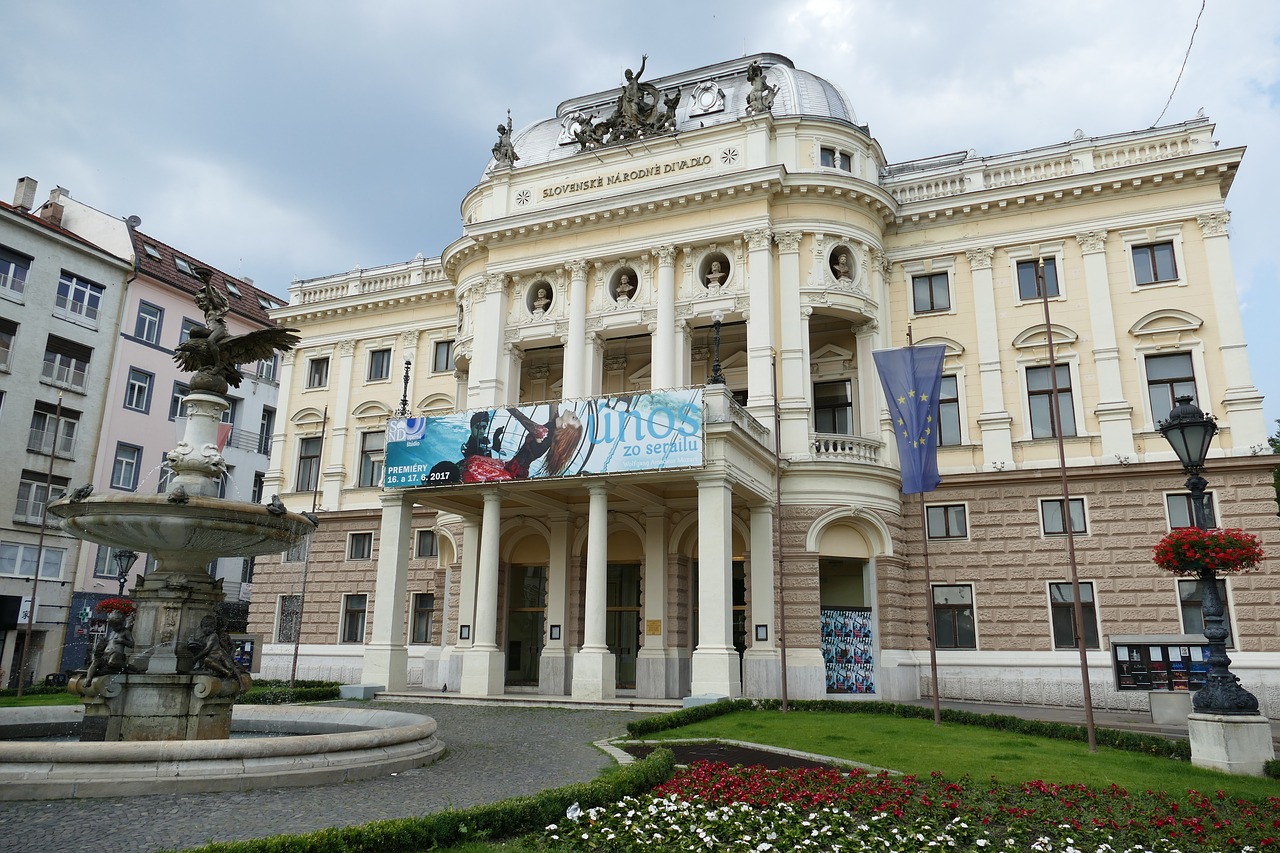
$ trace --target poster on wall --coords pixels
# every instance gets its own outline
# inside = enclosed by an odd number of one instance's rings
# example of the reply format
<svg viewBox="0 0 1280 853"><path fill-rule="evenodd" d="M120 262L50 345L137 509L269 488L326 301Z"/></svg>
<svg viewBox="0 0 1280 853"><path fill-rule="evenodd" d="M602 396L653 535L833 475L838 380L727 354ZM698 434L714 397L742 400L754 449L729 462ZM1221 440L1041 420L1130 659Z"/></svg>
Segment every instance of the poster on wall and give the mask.
<svg viewBox="0 0 1280 853"><path fill-rule="evenodd" d="M821 611L821 642L826 671L828 693L875 693L871 619L871 609L865 608L823 607Z"/></svg>
<svg viewBox="0 0 1280 853"><path fill-rule="evenodd" d="M700 387L629 395L460 412L447 415L390 420L387 427L385 488L411 488L693 468L703 466L703 401Z"/></svg>

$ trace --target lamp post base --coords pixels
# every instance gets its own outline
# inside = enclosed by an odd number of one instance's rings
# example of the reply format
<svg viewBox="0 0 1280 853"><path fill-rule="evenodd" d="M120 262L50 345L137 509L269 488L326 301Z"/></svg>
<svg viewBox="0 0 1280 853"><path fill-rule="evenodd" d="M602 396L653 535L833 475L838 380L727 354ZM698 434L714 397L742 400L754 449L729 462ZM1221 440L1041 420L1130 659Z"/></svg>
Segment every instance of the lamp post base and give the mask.
<svg viewBox="0 0 1280 853"><path fill-rule="evenodd" d="M1275 757L1271 724L1267 717L1193 713L1188 716L1188 731L1191 748L1191 763L1196 766L1210 768L1237 775L1264 776L1264 764Z"/></svg>

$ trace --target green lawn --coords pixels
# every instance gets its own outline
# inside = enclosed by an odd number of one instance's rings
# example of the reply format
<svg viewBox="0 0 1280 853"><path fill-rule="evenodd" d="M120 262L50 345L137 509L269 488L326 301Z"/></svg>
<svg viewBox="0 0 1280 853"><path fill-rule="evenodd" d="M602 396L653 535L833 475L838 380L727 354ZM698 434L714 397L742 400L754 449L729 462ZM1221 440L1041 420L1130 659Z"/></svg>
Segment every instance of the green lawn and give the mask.
<svg viewBox="0 0 1280 853"><path fill-rule="evenodd" d="M1250 797L1280 796L1280 780L1229 775L1192 766L1188 763L1101 747L1092 755L1084 742L1045 739L972 726L945 723L939 728L932 721L866 714L793 711L785 715L775 711L741 711L653 735L648 739L697 738L747 741L832 756L919 775L937 771L953 779L966 775L981 781L993 776L1002 782L1019 782L1039 779L1055 783L1083 783L1100 788L1115 784L1134 792L1148 789L1181 792L1191 788L1208 793L1223 789L1229 796Z"/></svg>
<svg viewBox="0 0 1280 853"><path fill-rule="evenodd" d="M26 707L56 705L79 705L82 697L68 692L54 694L36 695L25 695L21 698L13 697L0 697L0 708Z"/></svg>

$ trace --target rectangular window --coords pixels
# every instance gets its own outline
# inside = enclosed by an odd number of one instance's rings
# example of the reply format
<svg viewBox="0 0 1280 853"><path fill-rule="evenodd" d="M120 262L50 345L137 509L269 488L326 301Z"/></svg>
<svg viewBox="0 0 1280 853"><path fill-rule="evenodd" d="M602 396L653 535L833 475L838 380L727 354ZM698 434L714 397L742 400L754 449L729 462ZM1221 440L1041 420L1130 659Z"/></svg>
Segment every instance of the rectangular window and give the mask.
<svg viewBox="0 0 1280 853"><path fill-rule="evenodd" d="M938 400L939 404L939 446L953 446L960 445L962 441L960 409L960 404L958 392L958 378L954 375L944 375L941 381Z"/></svg>
<svg viewBox="0 0 1280 853"><path fill-rule="evenodd" d="M363 487L381 487L383 478L384 464L385 431L362 433L358 486Z"/></svg>
<svg viewBox="0 0 1280 853"><path fill-rule="evenodd" d="M305 562L309 554L309 549L310 537L308 536L289 548L284 554L281 562L294 563L298 563Z"/></svg>
<svg viewBox="0 0 1280 853"><path fill-rule="evenodd" d="M179 256L175 256L174 259L176 268L182 273L195 278L195 272L189 261Z"/></svg>
<svg viewBox="0 0 1280 853"><path fill-rule="evenodd" d="M940 649L976 649L976 635L972 585L940 585L933 587L933 595L935 634L936 645Z"/></svg>
<svg viewBox="0 0 1280 853"><path fill-rule="evenodd" d="M258 437L258 452L263 455L269 455L271 450L272 437L274 430L274 423L276 415L276 410L270 407L264 406L262 412Z"/></svg>
<svg viewBox="0 0 1280 853"><path fill-rule="evenodd" d="M259 379L270 382L275 382L277 377L278 361L278 355L273 355L272 357L258 361L256 365L256 374Z"/></svg>
<svg viewBox="0 0 1280 853"><path fill-rule="evenodd" d="M1074 614L1074 600L1071 583L1050 583L1051 621L1055 648L1077 648ZM1086 648L1095 649L1100 648L1092 582L1079 582L1080 596Z"/></svg>
<svg viewBox="0 0 1280 853"><path fill-rule="evenodd" d="M425 558L433 558L438 556L438 545L437 536L434 530L425 529L418 531L417 535L415 556L420 559Z"/></svg>
<svg viewBox="0 0 1280 853"><path fill-rule="evenodd" d="M162 451L160 457L160 463L157 467L158 469L158 476L157 493L166 493L176 473L168 462L167 451Z"/></svg>
<svg viewBox="0 0 1280 853"><path fill-rule="evenodd" d="M349 594L344 596L343 603L341 642L346 643L363 643L365 631L365 617L367 605L367 594Z"/></svg>
<svg viewBox="0 0 1280 853"><path fill-rule="evenodd" d="M831 168L835 167L836 153L834 148L820 147L820 166Z"/></svg>
<svg viewBox="0 0 1280 853"><path fill-rule="evenodd" d="M928 529L927 535L929 539L964 539L968 537L967 526L967 510L964 504L926 506L926 514Z"/></svg>
<svg viewBox="0 0 1280 853"><path fill-rule="evenodd" d="M232 280L227 280L225 284L228 294L237 297L241 297L242 295L237 285Z"/></svg>
<svg viewBox="0 0 1280 853"><path fill-rule="evenodd" d="M1059 407L1053 406L1052 378L1049 367L1028 367L1026 374L1032 438L1040 438L1076 435L1070 369L1065 365L1058 365L1056 371ZM1061 431L1058 430L1057 416L1061 416Z"/></svg>
<svg viewBox="0 0 1280 853"><path fill-rule="evenodd" d="M385 380L390 377L391 360L392 352L389 348L369 351L367 381L376 381Z"/></svg>
<svg viewBox="0 0 1280 853"><path fill-rule="evenodd" d="M1204 635L1203 605L1203 581L1199 579L1179 579L1178 586L1183 633L1194 635ZM1230 607L1225 579L1216 579L1215 583L1219 597L1223 605L1224 626L1229 632L1225 643L1230 647L1234 647L1233 638L1231 630Z"/></svg>
<svg viewBox="0 0 1280 853"><path fill-rule="evenodd" d="M124 408L148 414L151 401L154 375L141 369L131 367L127 378L124 403Z"/></svg>
<svg viewBox="0 0 1280 853"><path fill-rule="evenodd" d="M239 406L242 400L224 394L225 401L229 404L227 408L223 410L220 416L221 423L234 426L238 414Z"/></svg>
<svg viewBox="0 0 1280 853"><path fill-rule="evenodd" d="M454 341L439 341L434 344L433 367L433 372L442 372L455 370L455 365L453 349Z"/></svg>
<svg viewBox="0 0 1280 853"><path fill-rule="evenodd" d="M179 382L174 382L171 397L169 412L169 420L173 420L187 417L187 407L185 401L186 397L190 394L190 389L187 384Z"/></svg>
<svg viewBox="0 0 1280 853"><path fill-rule="evenodd" d="M116 549L106 545L98 545L93 571L94 577L117 578L119 574L119 567L114 558Z"/></svg>
<svg viewBox="0 0 1280 853"><path fill-rule="evenodd" d="M42 379L56 386L82 392L86 389L87 373L93 349L54 335L48 335L43 362Z"/></svg>
<svg viewBox="0 0 1280 853"><path fill-rule="evenodd" d="M60 416L56 406L38 400L34 406L28 437L27 451L48 455L55 452L60 457L73 458L78 427L79 411L62 407Z"/></svg>
<svg viewBox="0 0 1280 853"><path fill-rule="evenodd" d="M163 309L142 300L139 305L135 323L134 337L154 345L159 345L163 318Z"/></svg>
<svg viewBox="0 0 1280 853"><path fill-rule="evenodd" d="M257 504L263 503L265 486L265 472L255 471L252 484L251 495L251 502Z"/></svg>
<svg viewBox="0 0 1280 853"><path fill-rule="evenodd" d="M136 446L118 442L114 459L110 484L112 488L131 491L136 490L138 482L139 470L142 449Z"/></svg>
<svg viewBox="0 0 1280 853"><path fill-rule="evenodd" d="M0 542L0 575L31 578L35 577L38 548L34 545L5 542ZM65 549L45 546L41 560L40 575L41 580L61 581L63 564L66 553Z"/></svg>
<svg viewBox="0 0 1280 853"><path fill-rule="evenodd" d="M814 405L814 428L816 433L852 435L852 414L851 383L846 380L841 381L813 383Z"/></svg>
<svg viewBox="0 0 1280 853"><path fill-rule="evenodd" d="M917 275L912 277L912 283L914 310L916 314L950 310L948 274L944 272L931 274Z"/></svg>
<svg viewBox="0 0 1280 853"><path fill-rule="evenodd" d="M372 532L367 532L350 533L348 539L347 560L370 560L372 556Z"/></svg>
<svg viewBox="0 0 1280 853"><path fill-rule="evenodd" d="M319 436L301 439L299 443L299 456L295 492L308 492L313 491L317 488L322 440Z"/></svg>
<svg viewBox="0 0 1280 853"><path fill-rule="evenodd" d="M182 322L180 330L179 343L184 343L189 340L192 330L196 328L204 328L204 324L188 318L184 318Z"/></svg>
<svg viewBox="0 0 1280 853"><path fill-rule="evenodd" d="M838 158L838 168L849 173L851 170L851 158L849 154L840 151Z"/></svg>
<svg viewBox="0 0 1280 853"><path fill-rule="evenodd" d="M298 643L302 601L301 595L279 595L276 626L276 643Z"/></svg>
<svg viewBox="0 0 1280 853"><path fill-rule="evenodd" d="M1166 504L1170 529L1194 527L1194 510L1190 493L1166 494ZM1207 528L1218 528L1214 506L1213 491L1205 491L1204 496L1204 508Z"/></svg>
<svg viewBox="0 0 1280 853"><path fill-rule="evenodd" d="M14 522L39 525L45 520L45 507L50 500L55 500L65 494L66 486L65 478L55 478L46 483L46 477L36 472L24 470L18 488L14 516Z"/></svg>
<svg viewBox="0 0 1280 853"><path fill-rule="evenodd" d="M31 259L25 256L0 248L0 291L12 298L16 297L16 301L21 301L30 267Z"/></svg>
<svg viewBox="0 0 1280 853"><path fill-rule="evenodd" d="M306 388L321 388L326 387L328 383L329 365L329 357L312 358L308 361L307 378Z"/></svg>
<svg viewBox="0 0 1280 853"><path fill-rule="evenodd" d="M0 369L9 370L11 365L11 359L14 342L18 328L18 324L0 317Z"/></svg>
<svg viewBox="0 0 1280 853"><path fill-rule="evenodd" d="M105 287L63 271L60 277L55 302L55 315L77 318L90 325L96 327L102 299L105 292Z"/></svg>
<svg viewBox="0 0 1280 853"><path fill-rule="evenodd" d="M1196 396L1195 380L1191 353L1185 352L1165 355L1148 355L1145 359L1149 400L1151 407L1151 414L1155 425L1167 418L1174 407L1176 398L1180 396L1191 396L1194 404Z"/></svg>
<svg viewBox="0 0 1280 853"><path fill-rule="evenodd" d="M1063 512L1063 499L1045 499L1040 501L1043 535L1066 535L1066 530ZM1071 533L1075 534L1083 534L1087 533L1085 506L1084 498L1070 498Z"/></svg>
<svg viewBox="0 0 1280 853"><path fill-rule="evenodd" d="M1039 265L1039 260L1031 260L1017 262L1017 272L1020 300L1030 300L1041 299L1043 295L1038 286L1036 272ZM1059 296L1059 289L1056 271L1056 262L1054 258L1044 258L1043 274L1045 290L1050 298Z"/></svg>
<svg viewBox="0 0 1280 853"><path fill-rule="evenodd" d="M1178 278L1175 259L1174 246L1170 241L1132 247L1132 256L1136 283L1140 285L1170 281L1174 281Z"/></svg>
<svg viewBox="0 0 1280 853"><path fill-rule="evenodd" d="M242 562L240 582L243 584L252 584L254 580L255 566L255 557L244 557Z"/></svg>
<svg viewBox="0 0 1280 853"><path fill-rule="evenodd" d="M428 593L414 593L412 600L411 627L411 643L420 644L428 644L432 642L434 606L434 594Z"/></svg>
<svg viewBox="0 0 1280 853"><path fill-rule="evenodd" d="M144 250L146 255L153 260L161 260L162 256L158 249L153 245L144 243Z"/></svg>

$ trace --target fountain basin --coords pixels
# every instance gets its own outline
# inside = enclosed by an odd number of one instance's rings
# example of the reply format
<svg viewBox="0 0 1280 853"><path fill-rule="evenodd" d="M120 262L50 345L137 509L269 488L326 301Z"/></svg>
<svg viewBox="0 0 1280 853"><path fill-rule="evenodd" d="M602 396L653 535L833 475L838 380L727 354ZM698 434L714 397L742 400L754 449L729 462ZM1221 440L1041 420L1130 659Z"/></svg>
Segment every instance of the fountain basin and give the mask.
<svg viewBox="0 0 1280 853"><path fill-rule="evenodd" d="M317 785L365 779L427 765L439 757L445 747L436 737L437 722L429 716L393 711L311 706L235 706L232 731L291 732L289 736L227 740L99 742L0 742L0 801L130 796L143 794L242 791L271 787ZM51 706L0 711L0 738L68 731L84 716L82 707Z"/></svg>

